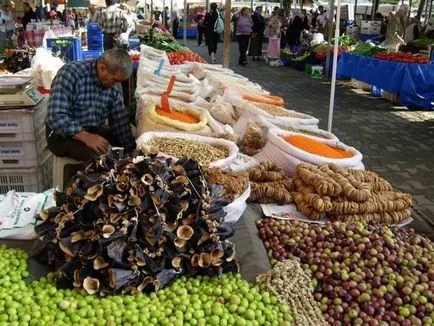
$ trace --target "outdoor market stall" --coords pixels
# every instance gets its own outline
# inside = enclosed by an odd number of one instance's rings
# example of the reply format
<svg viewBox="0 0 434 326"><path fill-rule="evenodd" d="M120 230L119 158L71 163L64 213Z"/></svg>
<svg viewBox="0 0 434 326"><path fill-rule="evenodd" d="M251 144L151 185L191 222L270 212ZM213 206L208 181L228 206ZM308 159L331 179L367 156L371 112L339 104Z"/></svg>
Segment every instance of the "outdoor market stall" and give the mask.
<svg viewBox="0 0 434 326"><path fill-rule="evenodd" d="M434 64L424 64L396 62L345 52L342 55L338 63L338 74L339 78L353 78L375 86L389 92L399 94L400 99L399 103L403 105L425 108L426 109L434 109Z"/></svg>
<svg viewBox="0 0 434 326"><path fill-rule="evenodd" d="M432 242L402 227L411 222L412 196L395 190L389 182L373 172L365 171L362 153L331 133L318 128L318 119L288 107L283 98L229 69L205 63L203 58L170 40L151 41L131 57L138 63L135 95L138 103L136 115L136 152L128 153L115 149L95 159L78 172L63 190L29 194L8 193L0 198L1 223L0 236L7 247L21 247L31 254L30 273L35 279L28 282L27 253L0 246L0 264L9 268L0 269L0 322L37 321L47 324L100 324L247 325L255 322L260 325L312 325L396 323L404 325L432 324L434 315L433 270L434 248ZM10 239L29 239L20 242Z"/></svg>

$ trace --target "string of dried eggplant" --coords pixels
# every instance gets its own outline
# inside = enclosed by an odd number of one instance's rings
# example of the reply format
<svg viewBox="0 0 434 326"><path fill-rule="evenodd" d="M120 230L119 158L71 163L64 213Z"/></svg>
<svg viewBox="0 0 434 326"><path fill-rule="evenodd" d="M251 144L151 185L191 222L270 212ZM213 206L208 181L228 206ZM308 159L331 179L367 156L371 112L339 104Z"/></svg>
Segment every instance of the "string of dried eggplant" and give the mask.
<svg viewBox="0 0 434 326"><path fill-rule="evenodd" d="M42 212L38 218L41 222L34 228L42 242L42 246L36 257L40 262L50 265L62 273L62 283L85 289L89 294L135 293L160 290L180 276L198 274L219 275L223 272L238 271L234 245L226 239L234 234L232 227L224 223L224 208L229 202L221 198L207 182L198 162L186 158L175 161L152 155L148 157L118 157L111 152L93 161L84 171L79 171L65 193L55 193L56 206Z"/></svg>

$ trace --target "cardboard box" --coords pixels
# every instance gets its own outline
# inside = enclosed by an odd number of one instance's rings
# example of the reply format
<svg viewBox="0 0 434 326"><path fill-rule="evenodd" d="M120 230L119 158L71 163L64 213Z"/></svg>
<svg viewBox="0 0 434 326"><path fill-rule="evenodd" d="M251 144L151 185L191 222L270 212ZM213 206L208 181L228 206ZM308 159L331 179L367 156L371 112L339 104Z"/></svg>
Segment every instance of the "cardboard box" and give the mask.
<svg viewBox="0 0 434 326"><path fill-rule="evenodd" d="M381 28L381 22L379 21L362 21L361 26L362 28L379 27Z"/></svg>
<svg viewBox="0 0 434 326"><path fill-rule="evenodd" d="M370 35L376 35L380 34L381 29L381 25L380 27L362 27L361 32L361 34Z"/></svg>

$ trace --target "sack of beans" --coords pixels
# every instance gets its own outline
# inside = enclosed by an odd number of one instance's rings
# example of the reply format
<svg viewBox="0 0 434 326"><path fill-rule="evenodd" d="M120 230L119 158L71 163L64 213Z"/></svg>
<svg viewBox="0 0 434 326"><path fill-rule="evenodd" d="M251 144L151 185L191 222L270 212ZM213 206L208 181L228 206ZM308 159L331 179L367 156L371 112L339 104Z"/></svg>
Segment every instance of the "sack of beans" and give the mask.
<svg viewBox="0 0 434 326"><path fill-rule="evenodd" d="M177 158L188 157L199 162L202 166L216 167L224 169L229 167L236 158L238 153L238 148L236 144L228 140L189 134L187 138L185 133L167 132L148 132L143 134L136 140L137 148L145 154L158 153L170 157Z"/></svg>
<svg viewBox="0 0 434 326"><path fill-rule="evenodd" d="M344 168L365 169L362 160L362 154L357 150L344 144L337 139L324 139L294 132L286 131L277 128L268 130L268 139L266 144L260 153L254 156L258 161L270 161L274 162L291 176L294 174L297 164L305 162L317 165L321 165L327 163L334 163Z"/></svg>

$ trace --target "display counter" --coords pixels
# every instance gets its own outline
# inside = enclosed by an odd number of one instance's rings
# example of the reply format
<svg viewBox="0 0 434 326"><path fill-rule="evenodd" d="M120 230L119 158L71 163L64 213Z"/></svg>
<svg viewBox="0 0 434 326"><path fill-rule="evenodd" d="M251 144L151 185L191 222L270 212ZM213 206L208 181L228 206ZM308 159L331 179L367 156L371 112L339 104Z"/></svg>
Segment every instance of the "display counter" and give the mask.
<svg viewBox="0 0 434 326"><path fill-rule="evenodd" d="M413 64L381 60L371 57L344 52L339 60L337 70L338 79L353 78L367 83L382 89L388 92L395 93L400 95L400 104L403 105L422 108L430 110L434 109L434 64Z"/></svg>

